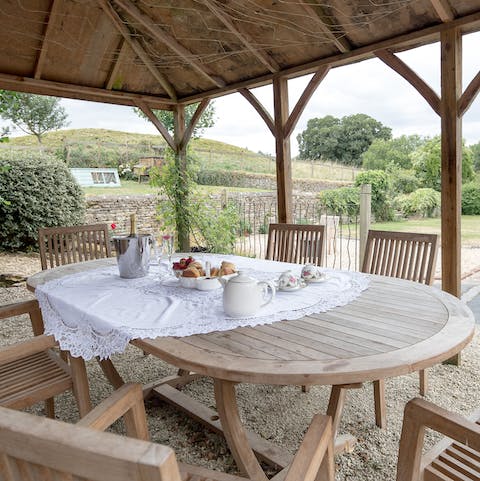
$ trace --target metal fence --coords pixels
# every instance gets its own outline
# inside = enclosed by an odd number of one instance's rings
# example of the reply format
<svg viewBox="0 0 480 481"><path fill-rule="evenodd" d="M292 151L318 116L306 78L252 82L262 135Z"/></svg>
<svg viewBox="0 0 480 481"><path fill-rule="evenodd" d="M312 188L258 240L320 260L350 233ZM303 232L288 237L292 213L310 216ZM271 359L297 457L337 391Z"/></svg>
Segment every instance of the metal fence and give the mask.
<svg viewBox="0 0 480 481"><path fill-rule="evenodd" d="M322 265L333 268L351 270L358 270L359 264L360 215L349 216L327 209L313 196L295 196L293 205L294 215L294 223L301 224L312 224L325 225L325 258ZM274 196L255 195L238 197L233 200L237 206L240 220L238 234L234 249L236 254L260 258L265 258L268 236L268 224L277 222L277 202Z"/></svg>

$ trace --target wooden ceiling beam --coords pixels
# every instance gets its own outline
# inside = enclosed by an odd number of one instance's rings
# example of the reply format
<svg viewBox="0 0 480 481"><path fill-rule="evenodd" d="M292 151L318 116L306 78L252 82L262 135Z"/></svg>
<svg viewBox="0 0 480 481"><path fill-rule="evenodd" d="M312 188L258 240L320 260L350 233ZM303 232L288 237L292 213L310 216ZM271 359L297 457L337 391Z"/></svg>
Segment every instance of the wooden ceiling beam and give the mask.
<svg viewBox="0 0 480 481"><path fill-rule="evenodd" d="M379 50L374 52L376 56L411 84L429 104L436 113L440 116L441 102L439 95L414 71L398 57L388 50L384 49L385 50Z"/></svg>
<svg viewBox="0 0 480 481"><path fill-rule="evenodd" d="M330 65L320 67L318 71L314 75L300 97L285 123L284 130L284 137L290 137L296 125L308 102L317 88L330 70Z"/></svg>
<svg viewBox="0 0 480 481"><path fill-rule="evenodd" d="M315 3L315 0L309 0L308 2L300 1L303 8L310 16L316 20L322 31L330 41L334 43L335 47L342 53L348 52L352 50L352 48L348 40L343 36L338 36L332 31L332 27L331 23L325 14L324 14L322 6Z"/></svg>
<svg viewBox="0 0 480 481"><path fill-rule="evenodd" d="M156 79L172 100L177 100L177 95L173 86L168 80L163 73L160 72L139 42L131 37L131 33L125 22L115 10L108 0L98 0L101 7L106 14L110 19L120 34L140 59L151 74ZM119 60L117 56L117 66ZM111 80L112 75L110 77Z"/></svg>
<svg viewBox="0 0 480 481"><path fill-rule="evenodd" d="M454 20L455 16L454 12L448 0L430 0L431 3L440 19L444 22L448 22Z"/></svg>
<svg viewBox="0 0 480 481"><path fill-rule="evenodd" d="M34 74L34 79L40 79L42 75L43 68L45 64L46 57L48 49L48 44L50 35L53 28L52 25L53 25L61 3L59 0L52 0L50 10L47 19L42 42L37 60L35 67Z"/></svg>
<svg viewBox="0 0 480 481"><path fill-rule="evenodd" d="M80 86L15 75L0 73L0 89L44 95L107 103L131 106L137 106L137 102L141 101L156 109L171 110L175 103L169 98L156 97L152 95L146 95L113 90L109 90L92 87Z"/></svg>
<svg viewBox="0 0 480 481"><path fill-rule="evenodd" d="M119 46L118 53L114 62L113 68L111 70L105 83L105 89L111 90L115 84L119 74L120 67L125 57L127 52L127 48L128 44L122 36L122 38Z"/></svg>
<svg viewBox="0 0 480 481"><path fill-rule="evenodd" d="M235 26L225 13L210 0L201 0L204 5L212 12L214 16L218 18L223 24L250 52L252 54L267 68L273 73L279 72L280 68L278 64L273 58L262 51L257 49L253 46L253 42L247 33L240 31L239 27Z"/></svg>
<svg viewBox="0 0 480 481"><path fill-rule="evenodd" d="M145 102L141 101L137 101L136 105L148 118L154 125L163 137L172 150L175 151L178 149L173 138L170 134L167 129L164 125L156 116L153 111Z"/></svg>
<svg viewBox="0 0 480 481"><path fill-rule="evenodd" d="M416 31L394 37L353 49L349 52L337 54L312 61L286 69L281 72L282 76L292 78L312 73L323 65L329 65L333 68L374 57L374 51L386 49L401 50L417 45L422 41L428 40L432 43L438 39L440 33L454 27L460 28L469 26L477 28L480 24L480 8L479 11L466 16L457 18L451 22L439 24ZM214 98L245 88L254 88L272 83L275 74L266 74L258 77L230 84L222 88L214 89L196 94L180 97L179 102L187 104L200 101L204 97Z"/></svg>
<svg viewBox="0 0 480 481"><path fill-rule="evenodd" d="M274 120L269 113L252 92L246 88L243 88L238 90L239 93L242 94L253 107L264 121L271 132L275 137L276 133Z"/></svg>
<svg viewBox="0 0 480 481"><path fill-rule="evenodd" d="M183 150L187 145L193 133L195 127L200 119L201 116L207 108L211 100L207 98L201 101L194 113L187 127L186 128L180 143L180 150Z"/></svg>
<svg viewBox="0 0 480 481"><path fill-rule="evenodd" d="M164 44L207 80L220 88L225 87L225 81L211 72L207 67L202 64L196 59L196 55L187 49L155 23L152 19L145 14L131 2L127 0L112 0L148 31L154 38Z"/></svg>
<svg viewBox="0 0 480 481"><path fill-rule="evenodd" d="M463 93L459 101L459 115L463 116L464 114L469 108L473 102L480 91L480 70L472 80Z"/></svg>

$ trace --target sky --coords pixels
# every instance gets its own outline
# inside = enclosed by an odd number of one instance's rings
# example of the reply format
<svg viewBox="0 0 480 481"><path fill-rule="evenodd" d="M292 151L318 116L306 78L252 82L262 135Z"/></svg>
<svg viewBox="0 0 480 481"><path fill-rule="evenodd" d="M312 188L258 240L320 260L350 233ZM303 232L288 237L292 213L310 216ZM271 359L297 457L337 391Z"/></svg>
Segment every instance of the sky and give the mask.
<svg viewBox="0 0 480 481"><path fill-rule="evenodd" d="M339 118L358 113L367 114L391 128L393 136L416 134L427 136L440 134L440 120L427 103L410 84L378 59L374 59L332 69L317 89L304 111L291 138L292 155L298 155L297 135L305 129L310 118L332 115ZM215 126L205 131L203 137L228 143L255 151L273 154L275 149L273 136L257 113L244 97L237 93L214 100L216 115ZM68 129L99 128L140 133L157 134L158 132L151 123L137 116L130 107L126 107L67 99L63 99L61 103L67 111L70 123ZM440 92L440 45L437 43L397 54L438 93ZM480 32L463 36L463 85L464 89L480 69L480 57L477 52L480 45ZM463 118L463 137L469 145L480 141L480 94ZM294 106L311 77L311 75L289 80L290 110ZM273 91L271 85L252 90L269 111L273 113ZM0 126L9 125L4 121L0 121ZM17 130L13 135L24 135Z"/></svg>

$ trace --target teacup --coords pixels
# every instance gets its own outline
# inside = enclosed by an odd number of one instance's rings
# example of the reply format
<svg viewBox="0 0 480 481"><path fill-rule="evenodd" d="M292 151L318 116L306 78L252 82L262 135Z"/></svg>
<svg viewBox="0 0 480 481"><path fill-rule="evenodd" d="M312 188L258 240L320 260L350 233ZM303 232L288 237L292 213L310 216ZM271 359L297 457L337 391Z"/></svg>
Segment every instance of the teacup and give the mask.
<svg viewBox="0 0 480 481"><path fill-rule="evenodd" d="M324 278L325 275L321 271L319 267L313 264L307 264L302 268L301 275L302 279L306 281L313 281L318 280Z"/></svg>
<svg viewBox="0 0 480 481"><path fill-rule="evenodd" d="M290 270L281 274L277 282L279 289L291 289L299 287L302 285L302 279Z"/></svg>

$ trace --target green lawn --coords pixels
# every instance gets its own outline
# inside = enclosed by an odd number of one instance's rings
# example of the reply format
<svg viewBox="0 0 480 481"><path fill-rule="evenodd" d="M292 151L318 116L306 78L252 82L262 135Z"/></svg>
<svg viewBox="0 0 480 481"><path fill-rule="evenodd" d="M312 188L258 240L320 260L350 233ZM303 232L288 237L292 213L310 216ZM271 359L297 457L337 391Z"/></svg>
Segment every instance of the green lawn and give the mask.
<svg viewBox="0 0 480 481"><path fill-rule="evenodd" d="M375 223L371 225L373 229L392 231L411 231L423 233L435 233L440 234L440 218L430 218L426 219L413 219L383 223ZM461 226L462 244L471 245L480 245L480 216L469 216L463 215L461 222Z"/></svg>

